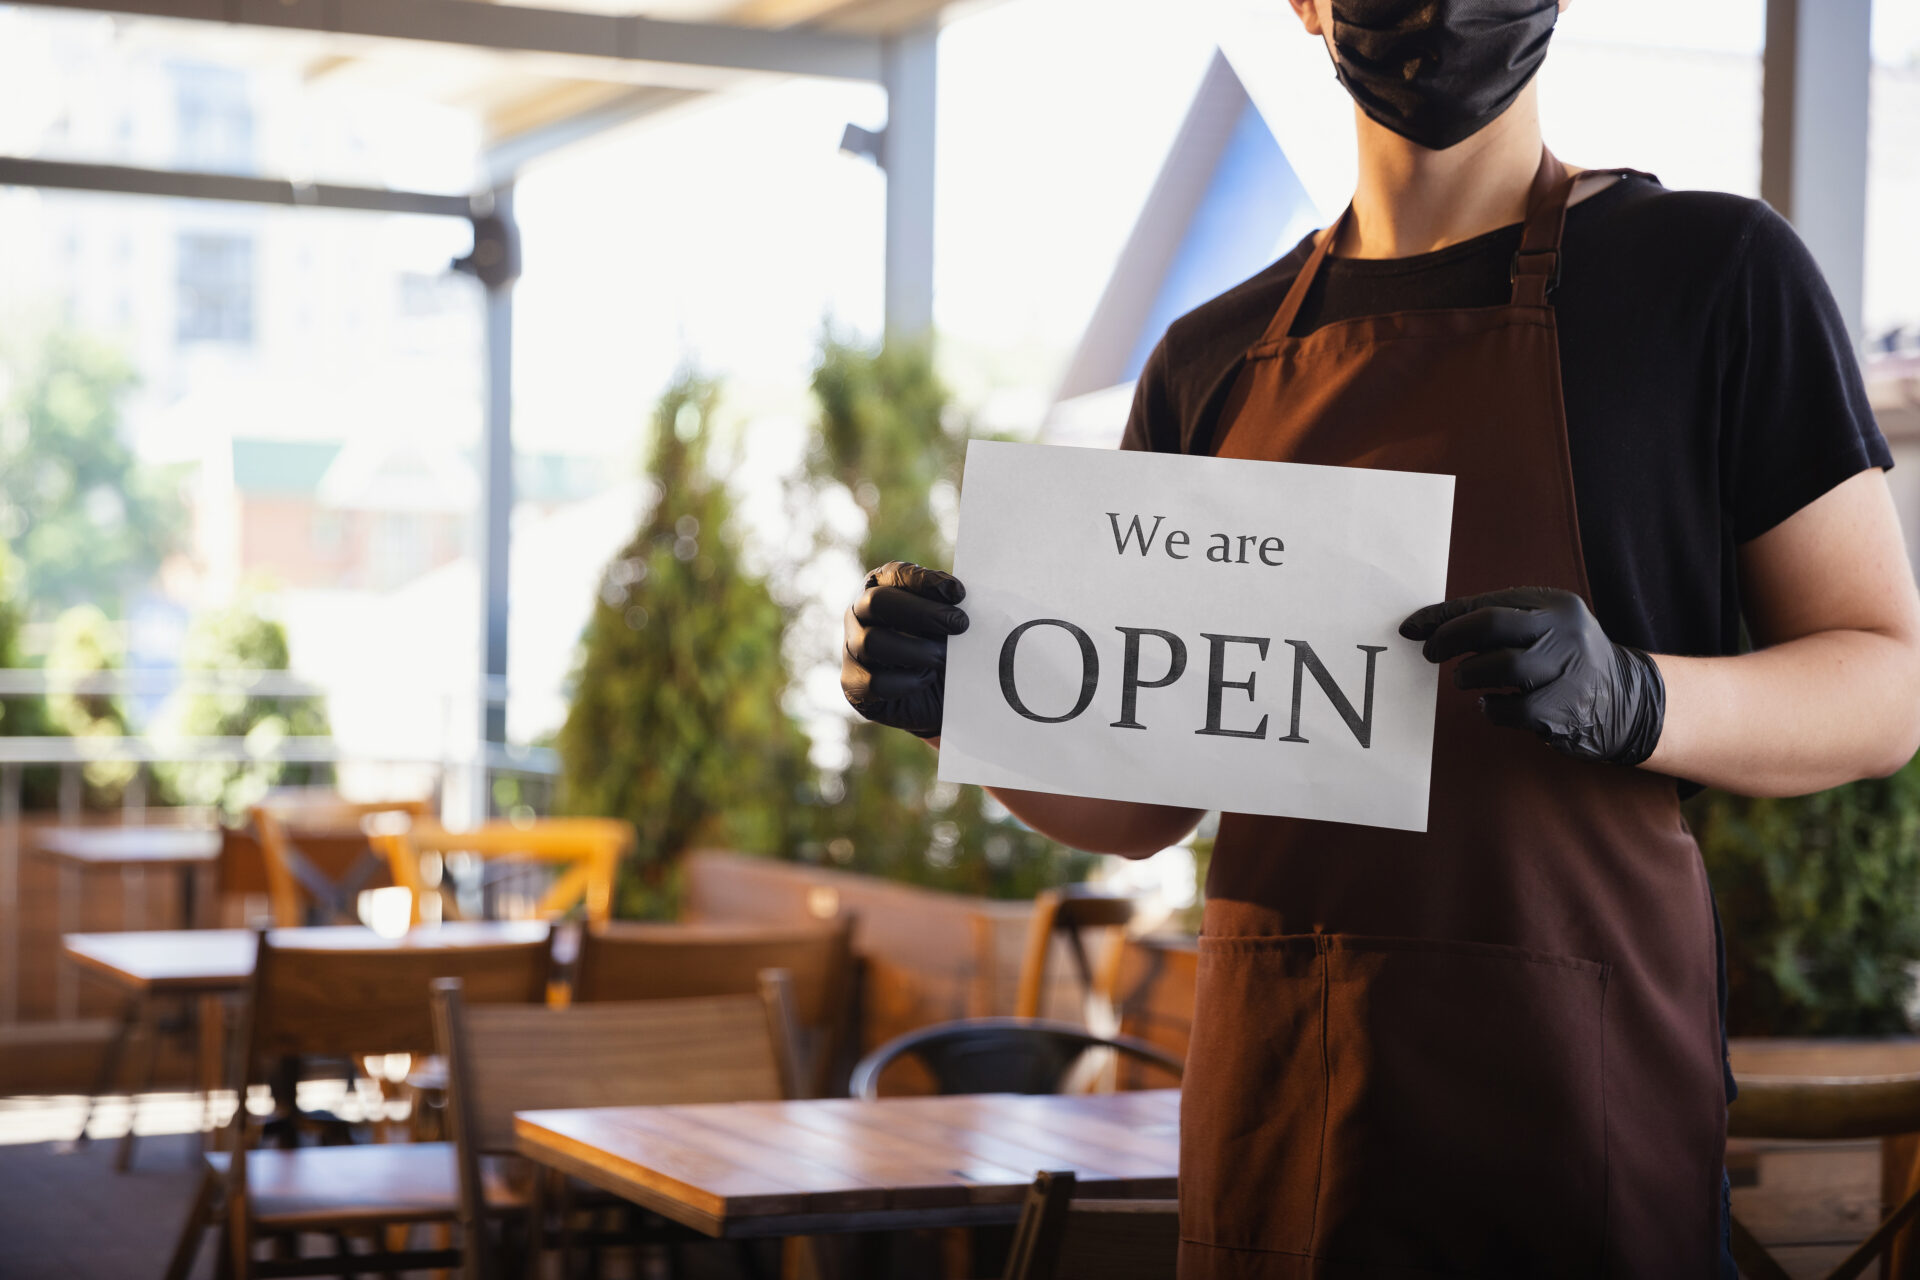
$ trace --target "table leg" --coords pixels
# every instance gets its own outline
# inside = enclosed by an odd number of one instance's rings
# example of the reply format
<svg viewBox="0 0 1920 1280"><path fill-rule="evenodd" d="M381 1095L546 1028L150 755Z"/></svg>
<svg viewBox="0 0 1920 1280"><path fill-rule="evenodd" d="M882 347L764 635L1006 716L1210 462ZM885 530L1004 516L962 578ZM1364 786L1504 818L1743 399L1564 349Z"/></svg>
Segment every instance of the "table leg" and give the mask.
<svg viewBox="0 0 1920 1280"><path fill-rule="evenodd" d="M122 929L127 930L139 930L146 928L147 884L145 870L137 866L126 866L121 869L122 881Z"/></svg>
<svg viewBox="0 0 1920 1280"><path fill-rule="evenodd" d="M59 927L62 935L80 931L81 874L76 864L63 859L60 864L58 898ZM62 964L59 969L56 981L56 1016L64 1022L77 1018L78 1002L78 976L76 968L70 964Z"/></svg>
<svg viewBox="0 0 1920 1280"><path fill-rule="evenodd" d="M156 1072L160 1038L153 1000L143 995L136 998L139 1005L138 1034L141 1045L141 1056L139 1068L128 1090L128 1123L117 1150L115 1162L116 1171L124 1173L130 1169L137 1140L135 1131L139 1096L151 1090Z"/></svg>
<svg viewBox="0 0 1920 1280"><path fill-rule="evenodd" d="M214 1093L221 1088L225 1051L224 997L217 993L204 993L196 1001L197 1032L196 1041L196 1078L200 1089L201 1117L195 1151L202 1153L208 1149L208 1134L214 1128L213 1105Z"/></svg>
<svg viewBox="0 0 1920 1280"><path fill-rule="evenodd" d="M113 1033L103 1049L94 1087L88 1097L86 1108L73 1144L76 1148L89 1142L88 1128L100 1097L113 1091L119 1075L127 1044L139 1016L140 997L132 996L127 999Z"/></svg>
<svg viewBox="0 0 1920 1280"><path fill-rule="evenodd" d="M194 864L183 864L179 869L180 920L182 928L190 930L196 927L198 889L199 885L198 867Z"/></svg>

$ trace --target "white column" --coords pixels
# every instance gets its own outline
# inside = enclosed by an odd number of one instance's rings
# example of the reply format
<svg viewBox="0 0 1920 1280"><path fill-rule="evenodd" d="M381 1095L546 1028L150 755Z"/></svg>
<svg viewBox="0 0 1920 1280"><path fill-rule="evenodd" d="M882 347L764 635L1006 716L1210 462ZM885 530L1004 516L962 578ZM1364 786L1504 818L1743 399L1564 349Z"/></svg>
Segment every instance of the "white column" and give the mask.
<svg viewBox="0 0 1920 1280"><path fill-rule="evenodd" d="M1873 0L1768 0L1762 115L1761 196L1792 223L1815 257L1857 342L1862 335L1871 11Z"/></svg>
<svg viewBox="0 0 1920 1280"><path fill-rule="evenodd" d="M888 38L882 48L882 79L889 96L889 119L884 137L882 163L888 177L885 256L885 322L889 335L922 339L932 331L937 100L937 26L930 25Z"/></svg>

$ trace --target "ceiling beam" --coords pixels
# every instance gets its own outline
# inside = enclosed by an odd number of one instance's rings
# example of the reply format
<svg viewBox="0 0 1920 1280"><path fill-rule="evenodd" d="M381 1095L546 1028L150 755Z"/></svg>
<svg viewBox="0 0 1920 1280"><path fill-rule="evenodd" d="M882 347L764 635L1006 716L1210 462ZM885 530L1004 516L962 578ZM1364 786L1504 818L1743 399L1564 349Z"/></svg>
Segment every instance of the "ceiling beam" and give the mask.
<svg viewBox="0 0 1920 1280"><path fill-rule="evenodd" d="M699 91L656 86L639 86L553 121L503 135L488 144L481 159L490 187L513 180L526 165L561 149L649 115L707 96Z"/></svg>
<svg viewBox="0 0 1920 1280"><path fill-rule="evenodd" d="M302 207L471 218L473 213L469 197L386 189L323 184L297 184L287 180L206 173L156 170L116 165L89 164L0 156L0 185Z"/></svg>
<svg viewBox="0 0 1920 1280"><path fill-rule="evenodd" d="M31 0L49 7L293 29L350 36L415 40L501 51L575 55L647 63L878 82L881 76L881 46L877 38L803 29L773 30L721 24L677 22L646 18L486 3L476 0Z"/></svg>

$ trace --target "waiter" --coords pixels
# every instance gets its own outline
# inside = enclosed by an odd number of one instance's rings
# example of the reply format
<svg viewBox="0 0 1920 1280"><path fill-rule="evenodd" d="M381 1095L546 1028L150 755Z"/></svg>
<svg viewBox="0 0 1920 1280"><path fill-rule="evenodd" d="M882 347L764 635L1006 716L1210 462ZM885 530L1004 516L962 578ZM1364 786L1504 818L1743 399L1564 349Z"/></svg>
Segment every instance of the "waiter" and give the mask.
<svg viewBox="0 0 1920 1280"><path fill-rule="evenodd" d="M1542 146L1534 80L1559 10L1550 0L1289 0L1356 102L1359 180L1347 212L1255 277L1174 323L1144 369L1124 439L1126 448L1453 474L1457 479L1448 598L1408 617L1401 633L1452 670L1437 709L1429 830L1423 833L1224 813L1211 860L1182 1124L1182 1277L1709 1277L1732 1272L1726 1253L1724 982L1709 884L1678 807L1680 789L1702 784L1758 795L1795 795L1897 770L1920 748L1920 604L1883 473L1892 460L1870 414L1846 328L1809 255L1788 226L1761 203L1718 193L1670 192L1640 172L1570 170ZM861 714L939 741L945 638L966 629L962 584L940 572L894 563L873 572L847 619L843 687ZM1203 815L1165 806L999 790L998 799L1032 827L1080 849L1142 857L1181 839Z"/></svg>

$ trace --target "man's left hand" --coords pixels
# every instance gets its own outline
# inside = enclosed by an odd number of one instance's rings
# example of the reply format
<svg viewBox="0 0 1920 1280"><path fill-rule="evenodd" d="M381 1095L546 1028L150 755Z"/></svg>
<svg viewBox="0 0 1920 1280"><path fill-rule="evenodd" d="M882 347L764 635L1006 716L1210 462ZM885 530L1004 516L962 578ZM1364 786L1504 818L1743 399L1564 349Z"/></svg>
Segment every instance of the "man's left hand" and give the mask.
<svg viewBox="0 0 1920 1280"><path fill-rule="evenodd" d="M1662 731L1666 689L1656 662L1643 651L1611 642L1583 599L1569 590L1527 587L1456 599L1417 610L1400 625L1401 636L1424 643L1424 657L1436 663L1471 654L1453 671L1456 688L1495 690L1479 699L1483 712L1495 725L1531 730L1556 749L1576 758L1637 766L1652 754Z"/></svg>

